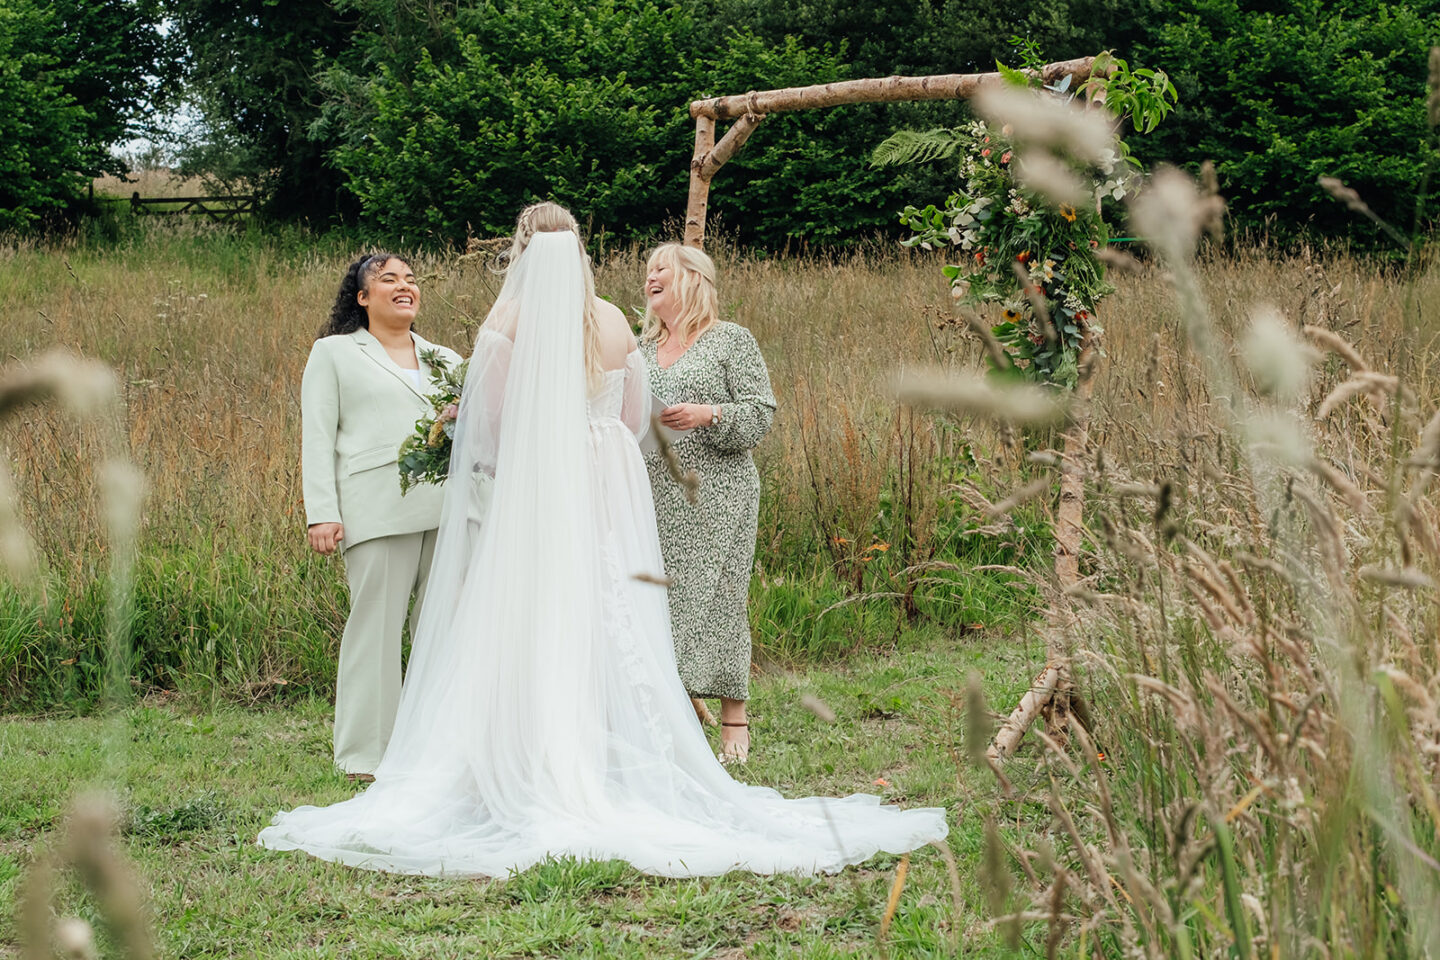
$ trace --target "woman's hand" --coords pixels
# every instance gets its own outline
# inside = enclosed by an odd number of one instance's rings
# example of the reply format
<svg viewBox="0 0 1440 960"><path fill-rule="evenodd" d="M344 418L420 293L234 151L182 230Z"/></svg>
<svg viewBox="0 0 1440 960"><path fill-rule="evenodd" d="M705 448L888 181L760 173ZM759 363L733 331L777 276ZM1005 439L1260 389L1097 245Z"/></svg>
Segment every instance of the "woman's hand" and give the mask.
<svg viewBox="0 0 1440 960"><path fill-rule="evenodd" d="M310 525L307 530L309 546L318 553L328 556L334 553L343 539L344 532L342 524L337 522L328 522Z"/></svg>
<svg viewBox="0 0 1440 960"><path fill-rule="evenodd" d="M709 404L682 403L667 407L662 411L660 419L662 425L675 430L687 430L711 424L715 408Z"/></svg>

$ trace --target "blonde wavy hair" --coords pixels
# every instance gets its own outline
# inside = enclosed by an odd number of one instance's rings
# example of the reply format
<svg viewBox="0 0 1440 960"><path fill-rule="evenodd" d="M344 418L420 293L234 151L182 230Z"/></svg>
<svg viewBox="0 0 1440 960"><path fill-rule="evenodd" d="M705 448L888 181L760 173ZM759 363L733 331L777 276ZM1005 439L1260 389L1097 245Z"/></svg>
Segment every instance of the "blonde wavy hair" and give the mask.
<svg viewBox="0 0 1440 960"><path fill-rule="evenodd" d="M514 263L526 248L536 233L572 231L579 246L584 290L583 335L585 366L588 386L592 392L599 389L603 382L603 376L597 315L595 308L595 287L592 267L577 220L569 210L553 202L543 201L526 207L519 213L507 263Z"/></svg>
<svg viewBox="0 0 1440 960"><path fill-rule="evenodd" d="M719 321L716 287L716 268L711 258L700 249L671 242L657 247L647 259L646 274L658 266L668 266L672 269L679 310L673 326L682 343L688 343ZM641 332L642 339L662 344L668 339L669 334L663 322L647 305Z"/></svg>

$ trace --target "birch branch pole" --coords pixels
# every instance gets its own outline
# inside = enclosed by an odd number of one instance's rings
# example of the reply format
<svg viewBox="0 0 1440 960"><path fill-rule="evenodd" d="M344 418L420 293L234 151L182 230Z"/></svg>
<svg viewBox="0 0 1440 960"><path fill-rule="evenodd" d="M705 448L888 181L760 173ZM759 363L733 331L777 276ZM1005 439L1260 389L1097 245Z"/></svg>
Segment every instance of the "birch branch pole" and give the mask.
<svg viewBox="0 0 1440 960"><path fill-rule="evenodd" d="M684 236L685 244L703 248L711 180L769 114L853 104L970 98L984 85L1005 83L999 72L912 77L894 76L745 93L692 101L688 110L696 122L695 145L690 164L690 180ZM1090 78L1095 58L1087 57L1044 65L1037 73L1048 86L1070 77L1073 90ZM735 121L717 143L716 139L717 122Z"/></svg>
<svg viewBox="0 0 1440 960"><path fill-rule="evenodd" d="M1079 560L1082 547L1085 463L1088 451L1089 403L1093 392L1096 343L1088 336L1077 358L1080 376L1074 389L1073 420L1064 432L1058 507L1056 512L1054 566L1056 596L1047 616L1047 666L999 728L987 750L987 757L995 762L1009 758L1035 720L1045 713L1047 727L1056 732L1070 722L1072 689L1065 652L1058 641L1070 624L1072 610L1070 590L1080 582Z"/></svg>

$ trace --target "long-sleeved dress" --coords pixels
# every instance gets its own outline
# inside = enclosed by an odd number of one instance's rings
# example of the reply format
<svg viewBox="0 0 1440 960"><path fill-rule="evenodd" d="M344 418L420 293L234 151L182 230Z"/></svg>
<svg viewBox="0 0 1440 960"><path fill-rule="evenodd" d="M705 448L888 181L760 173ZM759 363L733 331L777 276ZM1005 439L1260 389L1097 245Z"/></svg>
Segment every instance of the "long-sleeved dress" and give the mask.
<svg viewBox="0 0 1440 960"><path fill-rule="evenodd" d="M757 530L760 479L750 452L771 428L776 405L766 366L752 334L744 327L723 320L704 332L670 367L660 368L654 341L641 345L653 392L667 404L685 403L714 404L720 408L720 423L696 428L673 445L683 470L695 469L700 478L699 500L693 506L655 453L646 456L666 572L673 580L669 596L673 640L680 677L691 696L747 699L751 646L747 606Z"/></svg>

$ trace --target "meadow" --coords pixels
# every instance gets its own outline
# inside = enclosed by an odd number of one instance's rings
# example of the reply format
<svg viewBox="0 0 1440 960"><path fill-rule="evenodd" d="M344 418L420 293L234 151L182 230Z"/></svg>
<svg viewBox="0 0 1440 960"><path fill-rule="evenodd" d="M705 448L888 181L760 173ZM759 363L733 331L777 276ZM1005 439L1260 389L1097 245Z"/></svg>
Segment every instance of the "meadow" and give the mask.
<svg viewBox="0 0 1440 960"><path fill-rule="evenodd" d="M1058 434L898 406L893 377L913 367L979 370L980 345L953 314L937 256L879 246L838 258L766 258L719 247L722 313L753 330L770 366L781 412L757 455L765 485L751 607L757 654L756 757L743 776L790 792L872 790L951 810L955 883L939 850L917 851L907 877L886 858L835 878L654 882L621 867L554 864L493 885L377 878L258 853L249 839L276 807L344 795L326 760L325 704L345 601L339 566L304 550L298 471L298 385L306 351L351 252L340 240L296 233L257 238L199 224L137 225L115 242L0 247L1 352L13 359L60 344L119 370L130 453L148 478L125 673L137 703L90 718L101 685L106 549L95 478L98 430L45 406L29 407L0 426L24 517L47 562L37 583L0 587L0 695L12 717L0 725L0 912L77 783L107 780L120 790L123 843L151 900L162 954L657 956L875 955L1416 956L1440 954L1433 909L1440 875L1440 626L1435 605L1438 354L1440 273L1423 263L1406 270L1338 252L1250 248L1116 274L1091 412L1092 454L1079 464L1057 458ZM1008 710L1046 661L1048 646L1067 650L1087 714L1076 726L1034 731L1015 760L993 770L982 755L995 715ZM463 348L499 285L482 252L420 257L425 336ZM1054 475L1068 468L1086 477L1084 588L1057 597L1049 584ZM627 310L639 305L643 250L602 248L596 253L598 290ZM1251 321L1265 304L1289 337L1265 339ZM800 705L809 691L835 708L828 724ZM96 909L69 887L60 901L83 915ZM1058 636L1041 613L1074 608ZM903 888L882 938L891 884Z"/></svg>

